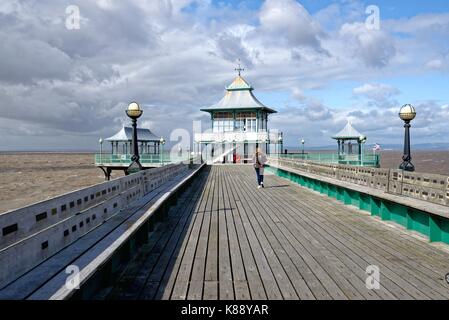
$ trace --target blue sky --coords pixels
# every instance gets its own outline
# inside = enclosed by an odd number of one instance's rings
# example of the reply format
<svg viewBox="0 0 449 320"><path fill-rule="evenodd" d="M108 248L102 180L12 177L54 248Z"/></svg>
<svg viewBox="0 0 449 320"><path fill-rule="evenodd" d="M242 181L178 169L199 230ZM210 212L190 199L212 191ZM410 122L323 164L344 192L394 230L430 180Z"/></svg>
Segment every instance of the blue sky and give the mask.
<svg viewBox="0 0 449 320"><path fill-rule="evenodd" d="M255 87L255 94L261 102L280 111L270 119L270 127L284 132L286 144L295 144L302 136L313 146L332 144L331 135L338 131L350 120L359 131L368 136L368 143L402 144L403 127L396 113L402 104L413 103L419 113L413 124L413 143L449 142L449 91L449 0L422 1L306 0L249 0L245 1L189 0L145 0L39 1L11 0L0 3L0 114L0 150L53 149L96 149L98 138L111 136L127 123L123 110L130 101L137 100L145 107L141 123L174 144L180 131L192 137L193 121L200 121L203 129L208 128L210 118L199 109L211 105L222 99L224 89L236 75L234 69L239 58L243 62L245 79ZM79 29L68 30L66 26L66 7L73 4L78 5L81 17ZM380 11L380 26L373 31L364 23L367 18L366 7L376 5Z"/></svg>
<svg viewBox="0 0 449 320"><path fill-rule="evenodd" d="M385 0L367 1L359 1L366 7L370 5L376 5L380 7L383 12L384 18L391 19L410 17L420 14L443 12L449 10L449 2L445 0L434 0L430 1L418 0ZM312 15L334 3L338 3L351 2L349 1L341 1L335 0L331 1L327 0L304 0L299 1ZM242 6L256 10L260 8L263 5L264 1L260 0L242 0L244 1L234 0L227 1L219 0L213 0L212 3L217 6L224 4L233 6L236 9Z"/></svg>

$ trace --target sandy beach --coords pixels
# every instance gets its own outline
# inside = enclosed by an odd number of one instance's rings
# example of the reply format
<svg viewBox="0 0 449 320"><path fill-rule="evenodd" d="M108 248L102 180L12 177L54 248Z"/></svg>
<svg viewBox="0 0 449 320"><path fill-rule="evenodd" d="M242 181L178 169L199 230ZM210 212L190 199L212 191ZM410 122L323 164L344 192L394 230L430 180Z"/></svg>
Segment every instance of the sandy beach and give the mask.
<svg viewBox="0 0 449 320"><path fill-rule="evenodd" d="M88 186L103 182L104 178L102 171L94 166L94 155L87 153L5 153L0 155L0 213L21 207ZM449 175L449 151L415 151L412 157L417 171L438 174ZM400 151L382 151L381 166L385 168L397 168L401 161L402 155ZM123 175L122 171L116 173L115 177Z"/></svg>
<svg viewBox="0 0 449 320"><path fill-rule="evenodd" d="M37 202L78 189L96 184L104 181L104 176L101 170L95 167L93 161L93 154L33 153L19 153L15 154L0 154L0 212L3 212Z"/></svg>

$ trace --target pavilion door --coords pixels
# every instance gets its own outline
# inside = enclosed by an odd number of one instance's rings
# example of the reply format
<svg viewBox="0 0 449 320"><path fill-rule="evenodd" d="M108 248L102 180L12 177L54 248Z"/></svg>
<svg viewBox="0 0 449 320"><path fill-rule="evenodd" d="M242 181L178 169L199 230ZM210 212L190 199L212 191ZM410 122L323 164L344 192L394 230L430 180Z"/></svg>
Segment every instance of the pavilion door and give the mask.
<svg viewBox="0 0 449 320"><path fill-rule="evenodd" d="M256 119L245 119L245 131L248 132L256 132Z"/></svg>

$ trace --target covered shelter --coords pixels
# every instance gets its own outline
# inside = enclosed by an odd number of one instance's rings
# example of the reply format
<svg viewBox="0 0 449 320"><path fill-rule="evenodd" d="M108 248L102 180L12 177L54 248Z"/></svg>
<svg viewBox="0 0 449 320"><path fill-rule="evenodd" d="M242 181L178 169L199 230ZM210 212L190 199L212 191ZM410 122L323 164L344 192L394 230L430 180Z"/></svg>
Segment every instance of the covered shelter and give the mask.
<svg viewBox="0 0 449 320"><path fill-rule="evenodd" d="M338 157L345 157L353 155L358 155L360 158L362 154L362 145L366 137L358 131L353 127L351 122L349 120L346 125L342 130L332 137L333 139L337 140L338 146Z"/></svg>
<svg viewBox="0 0 449 320"><path fill-rule="evenodd" d="M278 111L266 106L257 99L253 92L254 88L242 77L240 73L243 69L236 69L239 73L230 85L226 87L226 92L223 98L217 103L209 107L203 108L200 110L210 114L211 122L212 132L199 134L195 134L195 141L199 147L204 144L206 148L206 155L210 154L212 162L220 161L238 163L243 162L247 162L258 146L269 155L272 146L282 145L282 134L276 131L272 132L268 129L268 116Z"/></svg>
<svg viewBox="0 0 449 320"><path fill-rule="evenodd" d="M111 154L116 155L123 155L132 154L132 128L123 126L121 130L114 135L106 139L105 140L111 143L112 148L111 150ZM161 154L161 138L157 136L148 129L144 128L138 128L137 133L139 148L139 154L143 155L148 154Z"/></svg>
<svg viewBox="0 0 449 320"><path fill-rule="evenodd" d="M111 174L113 170L122 170L126 174L128 174L128 166L132 163L133 151L133 128L124 126L118 133L104 140L111 143L111 154L103 154L102 150L100 153L95 155L95 165L101 169L104 172L106 180L110 180ZM163 154L163 145L165 142L163 138L159 137L146 128L137 128L137 142L139 150L140 162L144 169L163 166L165 161ZM101 139L100 144L104 143Z"/></svg>

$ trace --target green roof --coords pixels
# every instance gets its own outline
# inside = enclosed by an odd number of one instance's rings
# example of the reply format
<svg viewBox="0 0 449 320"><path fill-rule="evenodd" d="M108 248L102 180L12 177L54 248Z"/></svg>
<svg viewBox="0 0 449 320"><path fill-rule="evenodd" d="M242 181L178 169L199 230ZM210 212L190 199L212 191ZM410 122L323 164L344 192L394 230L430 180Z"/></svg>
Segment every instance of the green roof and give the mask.
<svg viewBox="0 0 449 320"><path fill-rule="evenodd" d="M209 107L201 109L201 111L211 112L215 111L232 110L242 109L247 110L263 110L269 113L274 113L278 112L264 105L255 97L253 93L253 89L241 76L237 76L234 80L226 89L227 91L225 96L217 103Z"/></svg>
<svg viewBox="0 0 449 320"><path fill-rule="evenodd" d="M363 135L355 129L352 125L351 122L348 121L345 127L338 133L331 138L338 140L339 139L358 139Z"/></svg>
<svg viewBox="0 0 449 320"><path fill-rule="evenodd" d="M244 90L248 90L252 91L253 89L241 76L237 76L234 80L226 89L226 90L231 91Z"/></svg>

